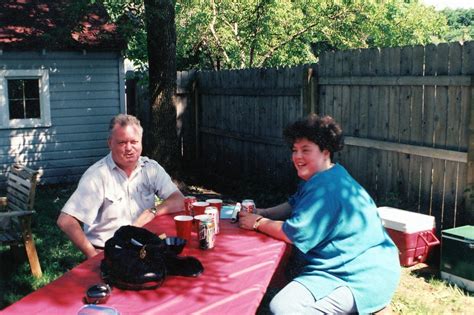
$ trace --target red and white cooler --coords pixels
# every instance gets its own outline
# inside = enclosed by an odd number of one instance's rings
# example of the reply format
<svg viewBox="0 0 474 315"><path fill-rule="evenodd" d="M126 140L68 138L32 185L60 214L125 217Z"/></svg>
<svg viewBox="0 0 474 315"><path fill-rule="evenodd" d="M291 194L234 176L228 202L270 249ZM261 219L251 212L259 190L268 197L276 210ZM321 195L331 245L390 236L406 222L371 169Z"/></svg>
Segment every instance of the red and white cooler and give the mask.
<svg viewBox="0 0 474 315"><path fill-rule="evenodd" d="M411 266L426 261L429 254L435 246L439 246L440 242L435 235L435 218L432 216L390 207L378 207L378 213L382 220L383 225L396 245L399 251L400 264L405 267Z"/></svg>

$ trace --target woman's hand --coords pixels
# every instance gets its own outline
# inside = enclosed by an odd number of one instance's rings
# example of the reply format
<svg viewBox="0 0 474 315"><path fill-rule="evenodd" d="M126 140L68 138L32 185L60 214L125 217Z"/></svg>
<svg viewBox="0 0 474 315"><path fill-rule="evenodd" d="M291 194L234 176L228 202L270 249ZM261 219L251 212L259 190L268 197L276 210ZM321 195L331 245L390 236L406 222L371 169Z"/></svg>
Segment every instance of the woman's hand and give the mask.
<svg viewBox="0 0 474 315"><path fill-rule="evenodd" d="M283 231L282 228L284 221L275 221L267 218L259 220L258 232L263 233L270 236L284 241L292 245L292 243ZM263 216L242 211L239 214L239 224L240 228L249 230L253 230L255 223L258 218L262 218Z"/></svg>
<svg viewBox="0 0 474 315"><path fill-rule="evenodd" d="M245 211L240 211L239 214L239 226L244 229L251 230L252 230L256 220L261 217L261 215L249 213Z"/></svg>

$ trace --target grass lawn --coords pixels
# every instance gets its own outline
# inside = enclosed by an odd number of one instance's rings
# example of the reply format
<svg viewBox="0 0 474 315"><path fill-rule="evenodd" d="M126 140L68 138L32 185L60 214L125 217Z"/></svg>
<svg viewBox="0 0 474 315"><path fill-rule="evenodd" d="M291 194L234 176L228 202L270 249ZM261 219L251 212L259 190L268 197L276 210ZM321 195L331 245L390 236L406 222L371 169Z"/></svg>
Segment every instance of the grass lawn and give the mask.
<svg viewBox="0 0 474 315"><path fill-rule="evenodd" d="M60 210L72 192L75 186L39 186L37 190L35 208L37 212L32 227L44 276L40 279L34 279L30 273L29 266L25 260L17 262L6 247L0 247L0 310L29 293L47 284L72 268L84 259L83 255L78 252L59 230L56 226L55 222ZM400 314L471 314L474 309L474 295L442 281L438 275L438 270L423 264L419 264L413 267L403 269L401 282L393 300L391 304L392 312ZM234 183L214 181L210 181L204 185L197 180L198 176L194 177L190 176L187 180L187 185L180 187L187 193L199 194L203 196L213 195L215 190L226 201L237 201L246 198L253 198L258 206L268 206L276 204L285 200L288 193L277 187L255 185L251 183ZM259 310L259 314L265 314L267 310L266 306L271 298L277 292L270 287Z"/></svg>

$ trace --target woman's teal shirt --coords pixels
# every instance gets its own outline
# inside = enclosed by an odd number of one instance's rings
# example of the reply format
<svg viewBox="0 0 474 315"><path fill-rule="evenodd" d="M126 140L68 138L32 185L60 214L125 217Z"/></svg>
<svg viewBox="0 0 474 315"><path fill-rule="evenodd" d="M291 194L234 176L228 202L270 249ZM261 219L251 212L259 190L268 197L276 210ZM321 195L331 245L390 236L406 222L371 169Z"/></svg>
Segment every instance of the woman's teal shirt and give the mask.
<svg viewBox="0 0 474 315"><path fill-rule="evenodd" d="M336 164L332 168L314 175L307 181L303 183L289 201L293 209L291 217L282 224L284 233L304 255L306 264L302 271L294 280L304 285L316 299L322 298L340 286L348 286L353 293L359 313L369 313L377 311L389 303L397 287L400 276L400 268L397 248L385 231L378 215L375 203L363 187L351 177L341 165Z"/></svg>

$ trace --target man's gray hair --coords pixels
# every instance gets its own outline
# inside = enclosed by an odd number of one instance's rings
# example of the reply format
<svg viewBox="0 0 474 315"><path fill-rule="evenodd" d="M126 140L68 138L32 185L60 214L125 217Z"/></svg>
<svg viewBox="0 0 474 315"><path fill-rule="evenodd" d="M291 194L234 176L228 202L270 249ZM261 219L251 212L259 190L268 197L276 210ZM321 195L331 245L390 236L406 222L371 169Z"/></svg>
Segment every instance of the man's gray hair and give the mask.
<svg viewBox="0 0 474 315"><path fill-rule="evenodd" d="M113 131L115 126L118 125L121 127L129 126L129 125L137 127L141 137L143 134L143 129L140 123L140 122L135 116L126 114L119 114L117 115L111 119L109 126L109 138L111 138Z"/></svg>

